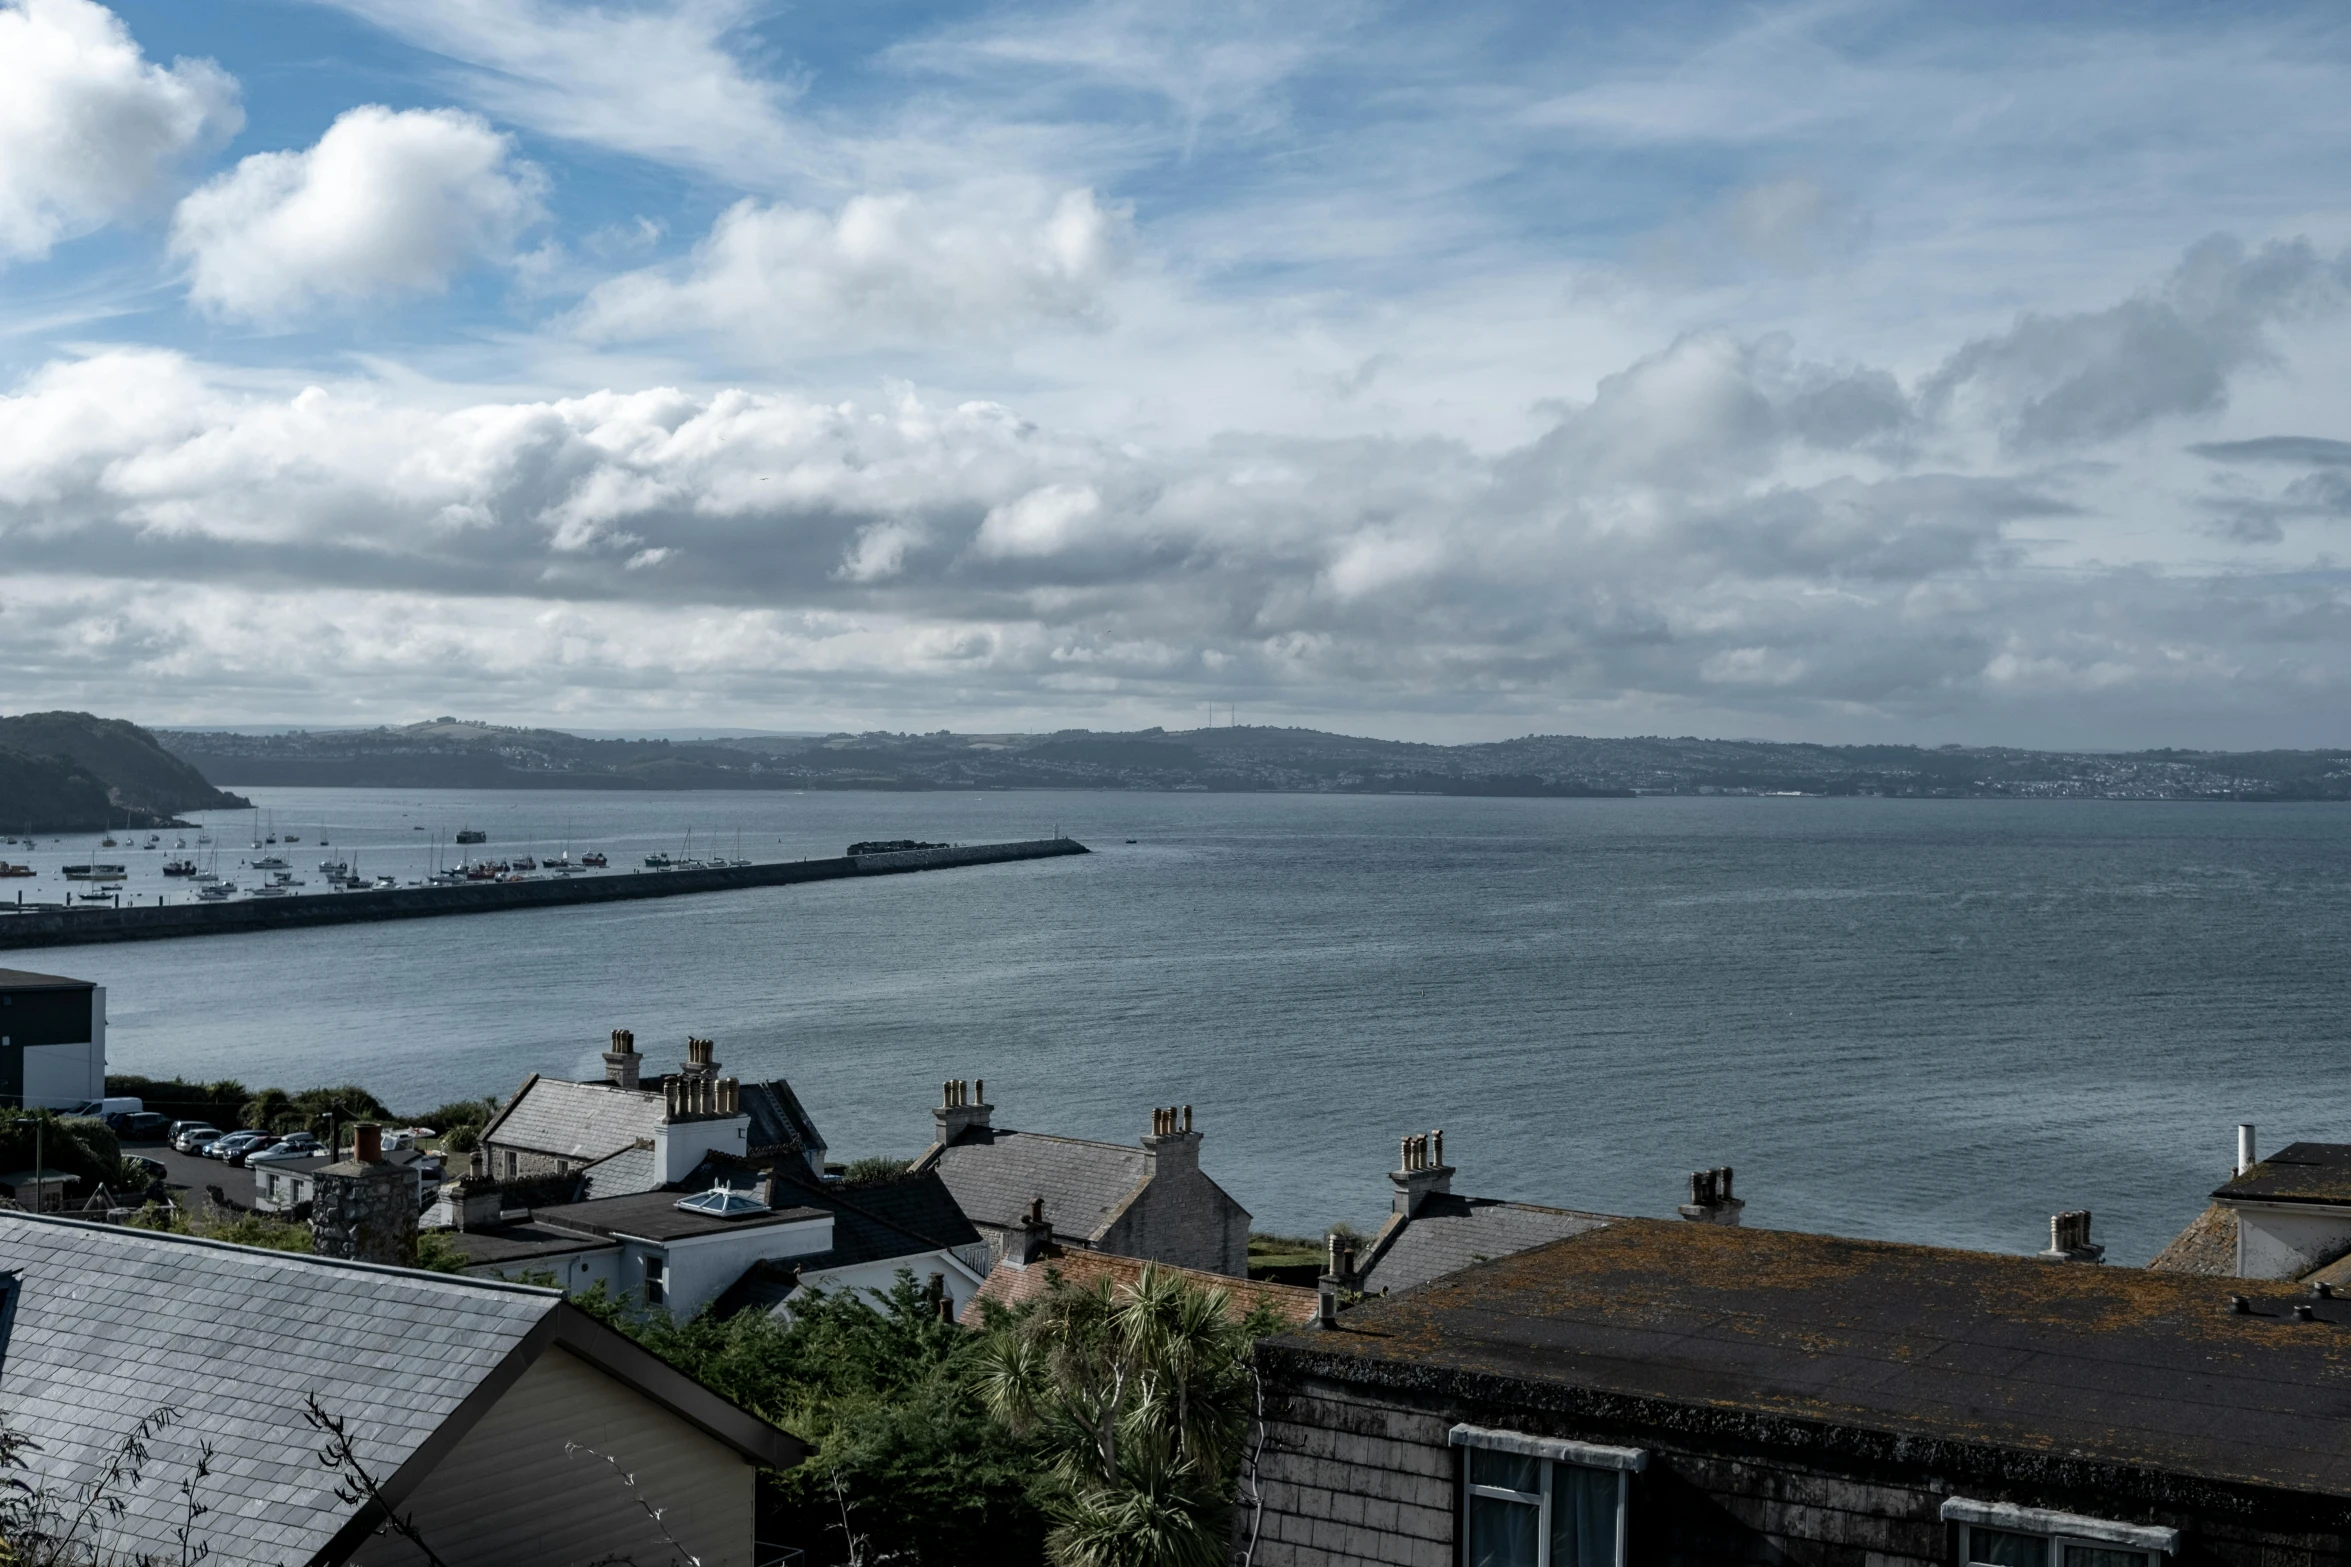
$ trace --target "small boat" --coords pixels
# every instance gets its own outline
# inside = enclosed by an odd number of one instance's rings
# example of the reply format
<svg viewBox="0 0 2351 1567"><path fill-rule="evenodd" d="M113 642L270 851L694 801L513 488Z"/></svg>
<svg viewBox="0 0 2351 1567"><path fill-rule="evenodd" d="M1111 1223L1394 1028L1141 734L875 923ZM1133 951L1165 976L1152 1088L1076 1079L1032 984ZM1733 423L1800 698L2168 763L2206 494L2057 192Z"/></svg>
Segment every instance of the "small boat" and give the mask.
<svg viewBox="0 0 2351 1567"><path fill-rule="evenodd" d="M100 891L91 893L69 894L69 899L77 899L85 903L113 903L119 896L119 891L114 892Z"/></svg>
<svg viewBox="0 0 2351 1567"><path fill-rule="evenodd" d="M467 828L456 833L455 842L461 845L471 845L486 844L487 836L485 831Z"/></svg>
<svg viewBox="0 0 2351 1567"><path fill-rule="evenodd" d="M376 888L383 889L396 888L400 883L396 876L389 874L382 874L374 877L372 885Z"/></svg>
<svg viewBox="0 0 2351 1567"><path fill-rule="evenodd" d="M584 867L597 868L605 868L608 864L608 857L601 852L591 851L582 855L580 864Z"/></svg>
<svg viewBox="0 0 2351 1567"><path fill-rule="evenodd" d="M197 843L200 845L210 845L213 841L212 837L208 834L200 834Z"/></svg>
<svg viewBox="0 0 2351 1567"><path fill-rule="evenodd" d="M199 901L212 902L226 901L238 890L233 883L216 883L199 888L197 895Z"/></svg>
<svg viewBox="0 0 2351 1567"><path fill-rule="evenodd" d="M116 839L109 835L102 838L100 847L105 848L113 848L119 846Z"/></svg>
<svg viewBox="0 0 2351 1567"><path fill-rule="evenodd" d="M348 862L323 860L317 865L320 872L334 875L347 874L349 869Z"/></svg>
<svg viewBox="0 0 2351 1567"><path fill-rule="evenodd" d="M97 881L119 881L124 879L127 873L126 867L118 863L94 863L64 866L64 874L70 880Z"/></svg>
<svg viewBox="0 0 2351 1567"><path fill-rule="evenodd" d="M300 836L290 833L283 836L282 841L287 844L297 844L301 842Z"/></svg>
<svg viewBox="0 0 2351 1567"><path fill-rule="evenodd" d="M673 868L673 862L670 856L665 853L655 852L644 857L645 868L662 869Z"/></svg>
<svg viewBox="0 0 2351 1567"><path fill-rule="evenodd" d="M287 863L283 858L273 855L267 855L249 862L252 869L274 871L288 869Z"/></svg>
<svg viewBox="0 0 2351 1567"><path fill-rule="evenodd" d="M174 848L177 850L187 849L188 845L186 839L183 837L175 840Z"/></svg>
<svg viewBox="0 0 2351 1567"><path fill-rule="evenodd" d="M538 868L538 862L528 855L515 857L510 863L508 868L515 871L530 871Z"/></svg>
<svg viewBox="0 0 2351 1567"><path fill-rule="evenodd" d="M33 877L39 874L29 865L14 864L0 860L0 878L20 878Z"/></svg>
<svg viewBox="0 0 2351 1567"><path fill-rule="evenodd" d="M194 861L185 859L176 859L166 862L161 868L161 873L167 877L191 877L197 874L199 868Z"/></svg>
<svg viewBox="0 0 2351 1567"><path fill-rule="evenodd" d="M282 897L291 895L288 889L284 886L271 884L258 886L251 889L249 896L256 897Z"/></svg>

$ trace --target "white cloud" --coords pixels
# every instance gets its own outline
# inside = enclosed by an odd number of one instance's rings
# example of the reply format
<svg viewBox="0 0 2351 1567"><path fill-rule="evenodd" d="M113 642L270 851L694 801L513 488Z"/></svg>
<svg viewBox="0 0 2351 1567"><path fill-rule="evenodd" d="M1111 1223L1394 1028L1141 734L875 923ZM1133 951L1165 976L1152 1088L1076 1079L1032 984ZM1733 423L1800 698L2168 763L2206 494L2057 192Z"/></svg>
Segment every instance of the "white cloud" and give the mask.
<svg viewBox="0 0 2351 1567"><path fill-rule="evenodd" d="M574 317L576 329L591 340L640 339L704 332L762 344L982 337L1036 321L1086 322L1095 318L1127 246L1131 219L1124 209L1104 207L1088 188L1055 192L1031 182L1001 182L944 196L859 196L831 214L743 200L723 214L683 269L650 268L613 279L596 288Z"/></svg>
<svg viewBox="0 0 2351 1567"><path fill-rule="evenodd" d="M147 208L165 193L181 160L234 134L242 123L235 82L210 61L181 59L167 69L150 63L117 16L89 0L0 0L0 257L40 257L56 244Z"/></svg>
<svg viewBox="0 0 2351 1567"><path fill-rule="evenodd" d="M366 105L342 113L311 149L257 154L183 199L175 218L171 248L190 265L192 299L210 312L264 322L284 322L315 308L438 293L472 264L508 258L522 231L540 218L541 175L514 157L509 140L476 116L449 110L401 111Z"/></svg>
<svg viewBox="0 0 2351 1567"><path fill-rule="evenodd" d="M825 160L785 112L798 84L759 76L736 54L732 38L756 10L750 0L659 0L641 4L577 6L529 0L319 0L457 64L451 85L499 118L555 137L710 173L749 188L772 188L781 175L817 172Z"/></svg>
<svg viewBox="0 0 2351 1567"><path fill-rule="evenodd" d="M1580 707L1665 725L1896 732L1974 715L2019 740L2033 704L2095 690L2103 729L2065 718L2070 743L2195 740L2223 722L2287 724L2351 691L2351 594L2319 549L2272 541L2214 555L2209 484L2217 471L2271 475L2296 489L2246 492L2299 530L2327 528L2337 444L2240 426L2181 453L2146 447L2144 422L2063 426L2027 459L2002 440L2012 402L1918 395L2010 352L2017 327L1952 351L1943 370L1905 383L1880 367L1811 365L1785 340L1693 332L1622 368L1530 442L1489 454L1454 440L1230 435L1157 450L1065 432L991 402L944 403L901 390L874 404L753 390L604 392L547 401L441 399L429 386L353 381L265 395L175 356L116 352L49 366L0 403L0 546L14 582L47 583L89 612L70 626L12 586L0 601L0 706L29 701L4 671L104 666L132 689L220 701L219 670L267 668L283 622L311 624L320 595L355 607L348 664L316 663L315 688L392 690L531 667L566 692L692 687L698 700L861 702L896 714L946 680L970 717L1059 706L1065 722L1118 710L1177 711L1210 687L1272 713L1507 714L1533 728ZM2260 250L2219 267L2191 258L2201 295L2266 318L2325 265L2275 265ZM2061 330L2036 338L2031 362L2057 386L2102 364L2105 336ZM200 623L111 583L174 582L236 612ZM2238 352L2223 377L2262 363Z"/></svg>

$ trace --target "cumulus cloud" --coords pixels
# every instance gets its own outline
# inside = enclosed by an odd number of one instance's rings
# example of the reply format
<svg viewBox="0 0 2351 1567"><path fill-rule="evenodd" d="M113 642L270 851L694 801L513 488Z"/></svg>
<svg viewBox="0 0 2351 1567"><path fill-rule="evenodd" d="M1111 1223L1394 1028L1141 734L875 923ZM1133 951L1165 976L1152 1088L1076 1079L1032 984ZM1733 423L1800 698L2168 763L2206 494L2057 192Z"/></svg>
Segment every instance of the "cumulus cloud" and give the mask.
<svg viewBox="0 0 2351 1567"><path fill-rule="evenodd" d="M1159 450L1062 431L994 402L945 403L900 390L870 402L738 389L606 391L564 399L433 404L410 388L362 380L265 395L172 354L115 352L49 365L0 402L0 543L17 582L38 579L125 628L121 666L151 676L262 655L266 604L326 594L351 607L352 669L449 660L453 680L546 657L546 679L634 689L666 679L783 703L816 691L913 691L942 677L974 704L1190 702L1204 687L1305 711L1558 712L1563 705L1885 723L2098 693L2105 712L2351 695L2351 598L2334 572L2246 561L2193 570L2059 553L2141 499L2100 463L2019 461L1968 430L2002 430L2013 409L1918 395L1880 367L1812 363L1784 337L1686 335L1610 375L1537 438L1498 453L1439 438L1228 436ZM2283 491L2238 497L2307 514L2339 502L2332 444L2272 436L2207 447L2244 464L2290 462ZM247 611L201 627L103 585L154 579L250 600ZM0 668L67 659L21 593L0 606Z"/></svg>
<svg viewBox="0 0 2351 1567"><path fill-rule="evenodd" d="M864 340L987 334L1035 321L1086 322L1094 318L1127 246L1131 221L1126 209L1103 205L1090 189L1059 190L1019 181L938 196L859 196L832 214L744 200L721 215L686 267L632 272L598 286L576 315L577 330L593 339L640 339L711 332L769 343L820 341L854 333Z"/></svg>
<svg viewBox="0 0 2351 1567"><path fill-rule="evenodd" d="M2164 417L2209 413L2224 405L2231 375L2271 357L2270 327L2340 305L2351 279L2351 255L2325 259L2307 241L2277 242L2249 254L2235 238L2218 235L2193 247L2165 284L2104 310L2057 316L2027 315L2002 336L1966 345L1925 383L1922 400L1933 413L1971 415L1993 422L2013 447L2043 449L2120 437Z"/></svg>
<svg viewBox="0 0 2351 1567"><path fill-rule="evenodd" d="M40 257L57 243L143 210L163 195L182 159L233 136L242 123L235 82L210 61L181 59L168 68L149 63L119 18L91 0L7 0L0 4L0 257Z"/></svg>
<svg viewBox="0 0 2351 1567"><path fill-rule="evenodd" d="M344 112L308 150L256 154L182 200L175 217L171 248L189 264L191 296L200 307L222 315L263 322L285 322L318 307L431 294L445 290L458 273L477 263L508 258L522 232L541 217L539 171L514 157L510 140L476 116L455 111L398 111L369 105Z"/></svg>

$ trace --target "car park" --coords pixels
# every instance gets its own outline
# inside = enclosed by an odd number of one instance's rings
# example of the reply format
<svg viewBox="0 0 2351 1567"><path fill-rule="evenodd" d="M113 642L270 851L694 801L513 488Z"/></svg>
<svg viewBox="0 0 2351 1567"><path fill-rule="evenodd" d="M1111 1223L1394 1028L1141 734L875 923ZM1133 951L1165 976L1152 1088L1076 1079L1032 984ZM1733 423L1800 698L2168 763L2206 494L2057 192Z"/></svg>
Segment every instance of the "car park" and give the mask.
<svg viewBox="0 0 2351 1567"><path fill-rule="evenodd" d="M200 1151L203 1157L226 1161L235 1154L247 1150L265 1134L248 1130L233 1132L206 1143Z"/></svg>
<svg viewBox="0 0 2351 1567"><path fill-rule="evenodd" d="M193 1123L173 1137L172 1145L181 1154L199 1155L209 1143L222 1138L225 1134L215 1128Z"/></svg>
<svg viewBox="0 0 2351 1567"><path fill-rule="evenodd" d="M280 1143L284 1140L275 1134L258 1133L248 1142L224 1155L225 1162L236 1167L244 1166L252 1154L263 1151Z"/></svg>

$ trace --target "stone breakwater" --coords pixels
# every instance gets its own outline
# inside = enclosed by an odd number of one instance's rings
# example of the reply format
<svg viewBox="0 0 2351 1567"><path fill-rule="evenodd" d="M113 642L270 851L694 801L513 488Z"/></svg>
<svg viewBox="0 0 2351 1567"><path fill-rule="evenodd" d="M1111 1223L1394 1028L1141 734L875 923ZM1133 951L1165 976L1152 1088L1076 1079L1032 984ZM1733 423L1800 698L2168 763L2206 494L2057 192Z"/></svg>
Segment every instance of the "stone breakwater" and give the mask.
<svg viewBox="0 0 2351 1567"><path fill-rule="evenodd" d="M1055 838L750 865L566 877L556 879L397 888L262 899L125 908L86 906L70 910L0 914L0 949L74 945L482 913L716 892L877 875L900 874L1088 853L1075 839Z"/></svg>

